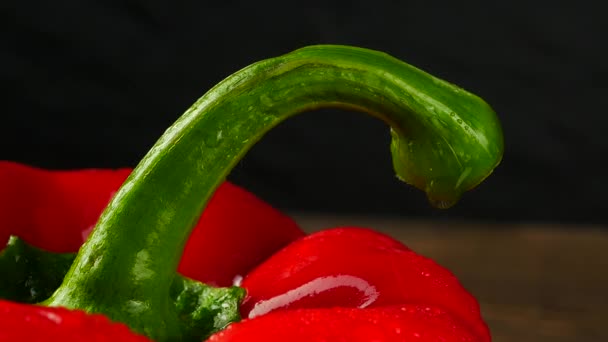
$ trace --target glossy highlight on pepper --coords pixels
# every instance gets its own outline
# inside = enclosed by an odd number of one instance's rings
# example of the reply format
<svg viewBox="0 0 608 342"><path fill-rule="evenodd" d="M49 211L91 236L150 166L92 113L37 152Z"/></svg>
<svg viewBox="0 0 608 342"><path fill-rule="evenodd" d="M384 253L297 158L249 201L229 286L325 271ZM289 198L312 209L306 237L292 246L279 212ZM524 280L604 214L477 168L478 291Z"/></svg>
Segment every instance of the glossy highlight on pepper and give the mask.
<svg viewBox="0 0 608 342"><path fill-rule="evenodd" d="M481 316L479 305L473 296L467 292L454 275L430 259L416 253L392 238L368 228L358 227L338 227L320 231L295 241L276 253L249 273L243 280L242 287L248 291L241 307L242 317L253 318L272 312L288 309L347 307L356 308L376 308L399 304L423 303L427 305L441 307L472 330L483 341L490 341L489 331Z"/></svg>

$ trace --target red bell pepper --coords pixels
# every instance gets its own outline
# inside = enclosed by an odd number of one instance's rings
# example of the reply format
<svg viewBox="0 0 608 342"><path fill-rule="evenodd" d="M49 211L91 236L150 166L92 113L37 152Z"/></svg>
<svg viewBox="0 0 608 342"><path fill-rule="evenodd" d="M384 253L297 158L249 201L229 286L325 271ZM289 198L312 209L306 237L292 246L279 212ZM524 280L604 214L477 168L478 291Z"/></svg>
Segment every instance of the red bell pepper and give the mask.
<svg viewBox="0 0 608 342"><path fill-rule="evenodd" d="M17 236L32 245L50 252L76 253L86 239L113 195L130 174L131 169L126 168L115 170L104 169L62 170L46 170L8 161L0 161L0 239L3 246L9 235ZM288 243L305 235L294 221L247 191L229 182L224 182L213 195L187 242L178 270L183 275L215 286L231 286L235 277L244 275L255 266ZM200 260L211 260L222 255L222 263L201 263Z"/></svg>
<svg viewBox="0 0 608 342"><path fill-rule="evenodd" d="M433 316L432 325L459 323L458 328L467 336L476 334L480 341L489 341L488 330L480 315L478 304L450 272L430 260L415 253L396 240L369 229L353 227L328 229L295 241L279 251L286 239L295 240L304 234L293 221L243 189L227 182L218 188L194 230L188 243L180 265L195 280L214 283L229 283L235 276L246 275L241 285L248 292L241 306L242 317L254 318L277 310L311 308L329 308L325 310L302 310L276 317L287 324L277 339L301 324L309 325L311 321L319 327L304 330L313 335L323 333L329 320L336 325L347 324L348 320L370 322L389 315L391 324L375 326L398 337L408 332L412 334L425 334L418 323L426 321L429 315ZM83 242L91 222L95 222L112 194L128 175L128 168L118 171L98 169L94 170L49 171L9 162L0 162L0 184L5 188L28 189L24 192L6 190L0 198L2 209L21 207L22 211L3 212L0 227L19 227L22 231L9 231L14 235L22 237L39 247L50 251L75 252ZM82 312L38 307L30 315L36 316L42 327L52 326L59 331L66 320L89 321ZM276 324L276 320L250 320L211 339L216 340L251 336L250 329L259 329L257 336L268 328L265 324ZM27 313L27 307L8 302L1 304L9 323L22 312ZM227 260L221 267L208 268L200 260ZM127 329L108 324L109 331L128 336ZM48 237L37 233L46 229L61 231L61 235ZM92 315L89 323L103 326L108 321ZM63 249L58 247L62 241L79 241L78 245ZM251 272L251 258L257 264L277 250L277 252ZM60 332L73 337L87 330ZM238 258L231 257L235 243L239 249ZM382 310L348 310L344 308L378 308ZM434 339L441 329L433 329L429 338ZM43 215L53 211L52 220L46 220ZM26 206L32 198L36 198L36 206ZM301 335L302 342L311 339L310 335ZM27 225L19 217L32 219ZM332 315L341 318L334 323L331 319ZM396 324L399 328L397 333L391 327ZM15 330L4 331L9 337ZM58 178L60 186L52 186ZM235 208L241 215L232 215ZM442 335L452 337L461 333ZM27 188L35 183L36 188ZM352 338L362 332L358 330Z"/></svg>
<svg viewBox="0 0 608 342"><path fill-rule="evenodd" d="M102 169L62 170L46 170L8 161L0 161L0 235L6 243L9 235L17 236L32 245L50 252L73 253L78 251L111 198L132 171L126 168L115 170ZM216 286L230 286L235 278L240 278L260 262L289 242L303 236L303 232L294 221L247 191L229 182L224 182L213 195L188 241L178 271L183 275ZM0 326L8 328L0 330L0 341L17 340L39 341L92 340L143 341L148 339L140 335L134 335L125 325L112 323L103 315L87 315L83 312L56 308L36 307L0 300ZM222 263L202 263L201 260L214 260L221 258ZM31 291L39 290L32 286Z"/></svg>
<svg viewBox="0 0 608 342"><path fill-rule="evenodd" d="M358 227L342 227L321 231L294 242L275 254L247 275L241 285L248 291L241 308L243 317L254 318L277 310L311 308L378 308L414 304L444 310L449 313L450 321L458 321L481 341L490 341L489 331L481 316L478 303L462 286L454 275L430 259L416 253L394 239L372 230ZM415 310L419 314L428 315L424 310ZM290 324L295 325L298 321L291 319ZM413 317L416 313L409 313L407 317Z"/></svg>
<svg viewBox="0 0 608 342"><path fill-rule="evenodd" d="M440 307L415 304L404 304L377 308L356 309L339 307L331 309L305 309L289 310L276 312L253 319L234 324L209 338L207 342L242 341L264 341L268 342L291 341L297 342L312 341L341 341L368 342L372 341L393 342L415 341L420 342L457 342L486 341L464 326L448 312Z"/></svg>
<svg viewBox="0 0 608 342"><path fill-rule="evenodd" d="M82 341L97 342L107 341L120 342L145 342L150 340L144 336L133 333L125 324L111 322L106 316L97 314L88 314L79 310L70 310L63 308L55 308L29 305L2 300L0 300L0 341L6 342L11 341L46 342Z"/></svg>
<svg viewBox="0 0 608 342"><path fill-rule="evenodd" d="M335 228L302 238L296 224L252 196L222 181L244 152L268 130L290 115L309 109L338 105L375 114L391 125L394 168L399 178L425 191L431 203L440 208L452 206L462 193L476 186L498 165L502 154L502 135L493 110L479 98L382 53L349 47L315 46L255 64L231 76L200 99L162 137L127 178L118 189L106 207L105 202L120 182L120 173L99 170L68 173L26 169L1 178L32 189L36 209L24 202L8 203L6 216L15 221L14 212L33 217L25 224L7 228L0 224L0 234L19 234L44 248L45 241L37 231L45 230L54 251L66 251L79 245L92 223L96 222L60 285L44 305L75 310L52 309L0 301L0 314L12 320L0 318L0 331L10 330L11 338L45 339L47 334L30 334L37 328L51 331L48 324L70 331L71 325L90 326L101 314L155 340L198 340L208 337L212 341L267 340L446 341L490 341L488 330L480 315L478 304L449 271L387 236L362 228ZM245 276L240 288L215 288L176 274L178 268L192 277L225 284L266 257L265 253L291 240L295 240L263 262ZM139 338L105 323L93 337ZM14 252L26 249L12 239L5 251ZM205 268L206 264L226 261L227 269ZM274 233L280 228L290 230L276 243ZM67 242L57 241L56 232L66 235ZM242 255L231 255L235 245ZM237 323L239 310L246 319ZM33 250L59 258L66 256ZM18 187L8 195L20 196ZM226 192L225 201L214 200ZM53 225L44 225L48 214Z"/></svg>

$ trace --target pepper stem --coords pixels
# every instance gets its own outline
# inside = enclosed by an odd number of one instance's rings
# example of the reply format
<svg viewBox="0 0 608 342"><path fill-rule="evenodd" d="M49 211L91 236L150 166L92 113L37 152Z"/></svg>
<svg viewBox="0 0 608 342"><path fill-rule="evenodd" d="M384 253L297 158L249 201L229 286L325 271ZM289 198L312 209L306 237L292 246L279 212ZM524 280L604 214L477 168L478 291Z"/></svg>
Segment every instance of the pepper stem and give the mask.
<svg viewBox="0 0 608 342"><path fill-rule="evenodd" d="M400 179L426 192L432 203L444 207L455 203L463 192L475 186L491 173L501 159L503 144L501 129L493 110L478 97L383 53L347 46L310 46L279 57L258 62L237 72L220 83L203 96L167 130L139 164L106 209L61 286L46 304L82 309L105 314L157 340L178 339L180 335L178 318L169 301L169 292L184 245L203 208L217 187L241 158L265 133L292 115L323 107L339 107L368 113L388 123L392 134L391 149L395 171Z"/></svg>

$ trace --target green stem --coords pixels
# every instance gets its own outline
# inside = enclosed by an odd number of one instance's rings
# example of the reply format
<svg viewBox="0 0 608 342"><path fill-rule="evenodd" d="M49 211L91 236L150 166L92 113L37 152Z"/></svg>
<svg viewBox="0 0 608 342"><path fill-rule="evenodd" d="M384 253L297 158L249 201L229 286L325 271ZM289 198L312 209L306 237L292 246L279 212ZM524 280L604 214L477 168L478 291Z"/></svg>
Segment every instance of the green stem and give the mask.
<svg viewBox="0 0 608 342"><path fill-rule="evenodd" d="M340 107L369 113L391 125L391 146L395 171L400 179L426 192L429 199L437 206L446 207L456 202L462 193L477 185L496 167L502 156L503 140L498 120L489 106L477 97L383 53L364 49L340 46L310 46L279 57L262 61L236 72L208 92L171 126L143 159L110 203L59 289L46 303L104 313L114 319L127 322L132 328L156 339L173 339L179 336L178 319L168 300L168 294L186 239L209 198L234 166L265 133L293 114L323 107Z"/></svg>

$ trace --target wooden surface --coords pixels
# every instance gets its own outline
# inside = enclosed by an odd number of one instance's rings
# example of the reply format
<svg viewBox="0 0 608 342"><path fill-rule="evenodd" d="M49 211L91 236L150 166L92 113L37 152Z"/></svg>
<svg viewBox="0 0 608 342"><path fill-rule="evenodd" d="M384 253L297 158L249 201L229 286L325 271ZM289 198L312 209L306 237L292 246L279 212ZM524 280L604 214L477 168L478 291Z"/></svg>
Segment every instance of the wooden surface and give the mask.
<svg viewBox="0 0 608 342"><path fill-rule="evenodd" d="M570 226L522 224L518 225L494 225L418 222L395 219L380 219L299 215L293 215L305 230L312 231L336 226L353 225L371 227L396 237L414 250L435 260L452 271L479 300L483 314L490 327L495 342L517 341L522 342L593 342L608 341L608 227Z"/></svg>

